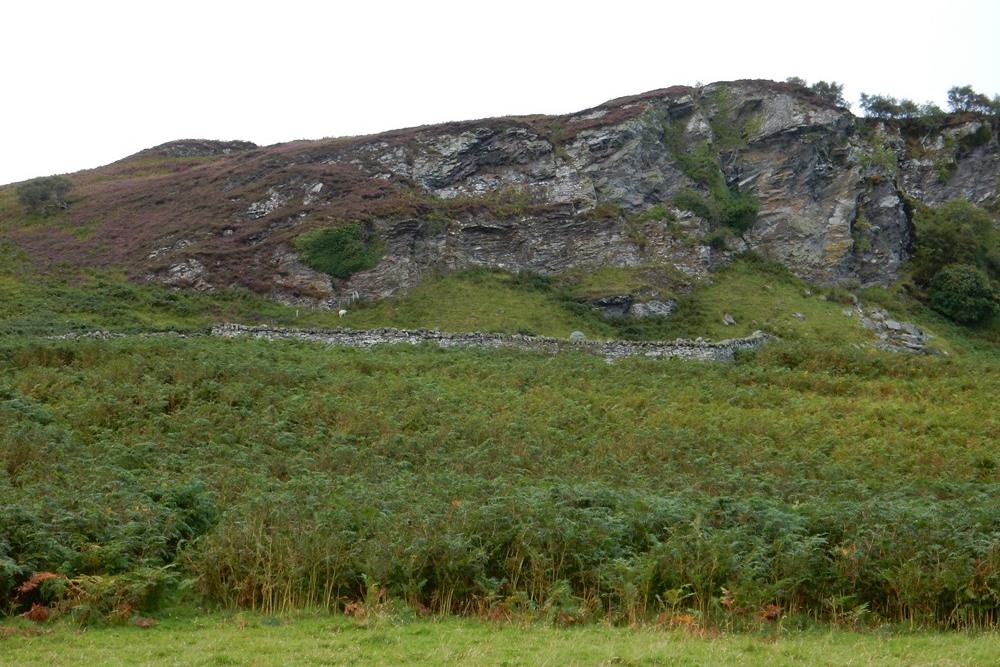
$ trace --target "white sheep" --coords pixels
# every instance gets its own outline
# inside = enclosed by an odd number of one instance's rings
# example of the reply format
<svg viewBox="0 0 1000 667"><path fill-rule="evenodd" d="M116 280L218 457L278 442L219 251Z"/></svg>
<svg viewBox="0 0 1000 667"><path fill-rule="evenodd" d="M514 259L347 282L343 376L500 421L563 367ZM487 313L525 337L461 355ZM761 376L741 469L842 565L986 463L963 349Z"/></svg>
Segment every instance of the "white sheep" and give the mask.
<svg viewBox="0 0 1000 667"><path fill-rule="evenodd" d="M339 317L343 317L347 314L347 310L344 309L340 309L339 312Z"/></svg>

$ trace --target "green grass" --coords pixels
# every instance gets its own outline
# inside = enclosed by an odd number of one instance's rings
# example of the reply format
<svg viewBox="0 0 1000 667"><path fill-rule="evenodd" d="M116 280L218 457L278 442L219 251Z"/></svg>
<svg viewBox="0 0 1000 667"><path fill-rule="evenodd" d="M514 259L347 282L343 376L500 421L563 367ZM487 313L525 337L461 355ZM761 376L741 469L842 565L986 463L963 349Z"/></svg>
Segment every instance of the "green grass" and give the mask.
<svg viewBox="0 0 1000 667"><path fill-rule="evenodd" d="M619 628L604 625L558 628L538 624L506 623L497 624L457 619L400 620L391 618L362 622L340 616L300 615L273 618L250 614L165 619L149 630L130 627L91 629L84 633L62 625L33 638L16 635L0 641L0 650L9 664L57 666L80 665L313 665L428 666L451 665L474 666L598 665L726 665L778 667L871 664L890 666L933 665L955 667L993 665L1000 648L997 634L934 634L854 633L842 631L777 632L766 629L750 634L728 634L707 638L676 630Z"/></svg>
<svg viewBox="0 0 1000 667"><path fill-rule="evenodd" d="M638 267L623 267L603 266L595 270L587 271L579 270L560 277L558 282L566 285L573 297L577 298L592 299L615 295L629 294L635 292L659 292L662 299L672 298L678 291L678 287L688 287L690 279L671 267L650 266Z"/></svg>
<svg viewBox="0 0 1000 667"><path fill-rule="evenodd" d="M756 330L762 330L788 340L823 343L839 346L870 341L870 336L858 323L857 318L848 318L843 315L844 304L828 297L824 290L815 288L796 278L780 265L749 257L740 259L713 275L712 284L699 288L680 300L678 313L664 324L675 327L678 335L721 339L747 335ZM732 315L737 324L727 327L722 320L727 313Z"/></svg>
<svg viewBox="0 0 1000 667"><path fill-rule="evenodd" d="M589 274L575 273L556 277L516 276L482 270L466 271L430 280L403 296L352 309L344 323L357 328L388 326L464 331L530 332L563 338L576 329L593 338L671 339L680 337L718 339L740 337L761 330L791 341L825 343L833 346L872 343L872 335L860 326L857 317L845 317L843 295L809 286L778 265L746 256L713 275L711 284L690 288L687 280L666 267L617 268L605 267ZM670 317L638 321L627 318L603 318L594 309L578 304L576 300L654 291L678 301L678 310ZM727 327L722 320L730 313L737 323Z"/></svg>
<svg viewBox="0 0 1000 667"><path fill-rule="evenodd" d="M0 289L4 297L0 304L0 318L6 333L34 335L52 335L77 331L110 330L118 332L133 332L166 329L184 331L203 330L220 321L234 321L274 324L295 324L298 320L294 311L244 291L222 291L209 294L205 293L173 291L156 285L136 286L112 277L98 275L82 281L32 282L0 272ZM312 322L332 325L335 317L329 313L315 315Z"/></svg>
<svg viewBox="0 0 1000 667"><path fill-rule="evenodd" d="M566 338L575 330L581 330L590 338L613 338L616 332L614 327L586 309L569 304L544 280L533 286L528 278L520 280L508 274L483 270L470 270L426 281L402 297L352 308L343 323L356 328L372 328L386 326L405 328L435 328L447 331L519 332Z"/></svg>

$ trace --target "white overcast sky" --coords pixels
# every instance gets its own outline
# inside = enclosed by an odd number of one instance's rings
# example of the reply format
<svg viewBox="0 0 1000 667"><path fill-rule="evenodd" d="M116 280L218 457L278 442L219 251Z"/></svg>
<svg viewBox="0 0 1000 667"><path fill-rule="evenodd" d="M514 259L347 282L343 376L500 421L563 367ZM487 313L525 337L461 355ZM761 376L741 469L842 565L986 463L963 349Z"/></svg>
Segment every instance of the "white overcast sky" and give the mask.
<svg viewBox="0 0 1000 667"><path fill-rule="evenodd" d="M860 91L945 104L948 87L968 84L991 97L1000 91L1000 3L995 0L809 1L614 0L610 2L530 0L452 1L186 0L159 2L92 0L6 0L0 7L0 55L4 94L0 106L0 184L103 165L160 143L182 138L243 139L266 145L289 140L363 134L430 123L518 114L574 112L617 97L674 85L746 78L832 80L845 84L845 96L855 104Z"/></svg>

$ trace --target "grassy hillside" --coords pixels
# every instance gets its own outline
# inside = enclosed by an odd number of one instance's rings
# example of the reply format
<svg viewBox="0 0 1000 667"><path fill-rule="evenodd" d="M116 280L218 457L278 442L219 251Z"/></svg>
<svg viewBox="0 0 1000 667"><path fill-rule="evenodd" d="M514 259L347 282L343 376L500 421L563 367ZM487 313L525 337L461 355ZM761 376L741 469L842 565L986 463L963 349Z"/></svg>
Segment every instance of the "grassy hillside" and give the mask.
<svg viewBox="0 0 1000 667"><path fill-rule="evenodd" d="M83 621L125 619L173 600L276 611L315 605L349 610L390 600L423 609L492 615L525 614L567 623L594 618L633 622L685 614L699 624L754 624L774 614L846 625L900 621L964 627L992 625L1000 608L1000 473L995 451L1000 370L993 328L962 331L886 292L866 295L934 332L947 357L913 357L876 352L855 318L844 317L840 294L808 287L773 266L748 258L716 275L713 285L680 294L676 316L646 323L602 319L574 302L578 281L475 272L446 277L398 300L352 309L346 318L284 308L241 294L193 294L130 286L109 276L25 280L19 259L8 252L1 275L3 335L0 344L0 605L15 612L39 603ZM519 331L565 336L576 328L594 337L736 336L760 327L784 340L730 366L634 359L611 365L585 355L542 356L502 351L393 347L364 351L297 343L168 336L54 341L36 335L97 328L138 331L170 328L195 333L217 320L306 325L402 326Z"/></svg>

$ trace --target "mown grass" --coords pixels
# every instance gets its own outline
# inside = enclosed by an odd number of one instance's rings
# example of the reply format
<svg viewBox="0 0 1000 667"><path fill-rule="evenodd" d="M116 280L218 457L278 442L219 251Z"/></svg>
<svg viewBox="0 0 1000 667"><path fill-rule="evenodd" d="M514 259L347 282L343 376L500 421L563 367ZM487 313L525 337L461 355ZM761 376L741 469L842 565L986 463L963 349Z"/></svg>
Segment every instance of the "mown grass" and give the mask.
<svg viewBox="0 0 1000 667"><path fill-rule="evenodd" d="M1000 649L1000 641L994 633L958 634L859 633L815 630L786 633L777 628L755 633L706 637L681 630L633 629L600 625L560 628L530 623L493 623L445 618L404 620L389 617L361 622L345 617L302 614L268 618L253 614L236 615L165 619L152 628L118 627L78 631L64 626L39 636L14 635L0 642L6 660L19 665L263 665L460 665L465 666L570 665L708 665L772 666L876 664L890 666L934 665L955 667L992 665Z"/></svg>

